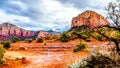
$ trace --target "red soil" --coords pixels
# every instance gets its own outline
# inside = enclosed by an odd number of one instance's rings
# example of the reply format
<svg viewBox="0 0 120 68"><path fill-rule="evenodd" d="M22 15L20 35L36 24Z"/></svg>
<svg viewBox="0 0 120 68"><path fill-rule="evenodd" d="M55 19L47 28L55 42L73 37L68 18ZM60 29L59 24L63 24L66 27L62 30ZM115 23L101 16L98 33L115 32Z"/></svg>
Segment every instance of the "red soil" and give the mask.
<svg viewBox="0 0 120 68"><path fill-rule="evenodd" d="M84 58L88 56L90 56L90 52L86 51L82 51L77 53L73 53L73 49L76 47L74 46L80 42L80 40L76 39L78 40L71 41L66 43L58 42L59 41L55 42L50 42L52 43L47 42L45 46L44 43L39 43L33 42L31 43L19 42L11 44L11 48L6 51L4 58L9 59L13 59L17 58L26 57L26 63L22 63L22 61L21 60L17 60L11 61L11 60L7 62L8 66L9 67L3 66L5 68L15 68L13 67L18 68L16 67L21 68L65 68L71 64L76 61L79 61ZM89 51L100 49L102 48L100 47L104 47L105 48L108 42L100 42L97 41L93 42L89 42L87 43L89 48L93 49ZM27 49L25 50L21 50L20 47L23 47ZM94 48L92 47L97 46Z"/></svg>

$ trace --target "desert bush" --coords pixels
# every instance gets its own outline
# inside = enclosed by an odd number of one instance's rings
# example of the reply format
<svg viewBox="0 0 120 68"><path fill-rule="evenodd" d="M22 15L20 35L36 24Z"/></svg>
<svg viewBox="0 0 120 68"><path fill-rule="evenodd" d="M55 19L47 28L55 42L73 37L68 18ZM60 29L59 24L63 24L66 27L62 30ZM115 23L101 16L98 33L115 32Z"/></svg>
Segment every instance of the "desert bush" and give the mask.
<svg viewBox="0 0 120 68"><path fill-rule="evenodd" d="M87 32L84 32L80 33L80 38L85 39L86 39L90 36L87 35Z"/></svg>
<svg viewBox="0 0 120 68"><path fill-rule="evenodd" d="M101 33L105 33L107 30L106 29L108 28L104 28L104 27L100 29Z"/></svg>
<svg viewBox="0 0 120 68"><path fill-rule="evenodd" d="M71 40L71 35L67 32L63 32L61 35L60 40L63 42L67 42Z"/></svg>
<svg viewBox="0 0 120 68"><path fill-rule="evenodd" d="M1 45L0 48L0 64L2 64L2 60L5 52L5 50Z"/></svg>
<svg viewBox="0 0 120 68"><path fill-rule="evenodd" d="M120 59L119 57L116 61L112 59L110 59L112 58L106 55L103 55L99 53L100 54L93 55L84 59L81 61L76 62L69 66L69 68L119 68L120 66Z"/></svg>
<svg viewBox="0 0 120 68"><path fill-rule="evenodd" d="M56 41L60 39L60 36L58 35L53 35L52 37L52 41L54 39Z"/></svg>
<svg viewBox="0 0 120 68"><path fill-rule="evenodd" d="M77 33L78 32L74 31L71 33L71 39L73 40L77 38L78 38Z"/></svg>
<svg viewBox="0 0 120 68"><path fill-rule="evenodd" d="M75 50L74 48L74 52L79 52L77 51L85 50L87 48L87 44L84 42L79 43L81 44L77 44Z"/></svg>
<svg viewBox="0 0 120 68"><path fill-rule="evenodd" d="M12 43L14 43L20 41L20 38L19 38L15 36L12 38Z"/></svg>
<svg viewBox="0 0 120 68"><path fill-rule="evenodd" d="M77 37L82 39L86 41L90 41L90 36L91 36L89 31L83 31L79 32L73 33L76 34Z"/></svg>
<svg viewBox="0 0 120 68"><path fill-rule="evenodd" d="M3 47L7 49L8 48L10 48L10 42L5 42L3 45Z"/></svg>
<svg viewBox="0 0 120 68"><path fill-rule="evenodd" d="M29 43L30 43L34 40L31 38L27 39L24 40Z"/></svg>
<svg viewBox="0 0 120 68"><path fill-rule="evenodd" d="M101 41L102 41L103 37L101 35L97 35L95 38L96 40Z"/></svg>
<svg viewBox="0 0 120 68"><path fill-rule="evenodd" d="M36 38L36 42L41 43L43 42L43 38Z"/></svg>

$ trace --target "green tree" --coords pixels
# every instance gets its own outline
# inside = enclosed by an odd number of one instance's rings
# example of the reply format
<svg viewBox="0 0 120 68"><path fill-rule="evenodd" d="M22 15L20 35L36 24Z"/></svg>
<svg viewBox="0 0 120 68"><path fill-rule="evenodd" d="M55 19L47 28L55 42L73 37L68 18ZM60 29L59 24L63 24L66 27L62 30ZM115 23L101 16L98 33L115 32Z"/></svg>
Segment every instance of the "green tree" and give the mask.
<svg viewBox="0 0 120 68"><path fill-rule="evenodd" d="M61 35L60 39L62 42L66 42L70 41L71 37L71 35L67 32L63 32Z"/></svg>

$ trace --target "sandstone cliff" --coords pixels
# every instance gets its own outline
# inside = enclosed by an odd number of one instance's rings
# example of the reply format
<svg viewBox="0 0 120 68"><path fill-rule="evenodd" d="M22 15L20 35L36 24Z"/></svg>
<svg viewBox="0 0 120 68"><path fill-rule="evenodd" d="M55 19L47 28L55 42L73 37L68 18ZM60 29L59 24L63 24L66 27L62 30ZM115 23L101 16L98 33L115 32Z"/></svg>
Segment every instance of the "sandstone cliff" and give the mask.
<svg viewBox="0 0 120 68"><path fill-rule="evenodd" d="M109 23L104 17L97 13L93 11L88 10L82 13L76 17L73 18L72 21L71 27L75 27L79 26L86 25L90 27L90 29L92 29L96 27L99 27L105 25L109 25Z"/></svg>
<svg viewBox="0 0 120 68"><path fill-rule="evenodd" d="M14 36L16 36L23 39L29 37L34 37L35 36L35 32L27 30L22 29L12 24L8 23L2 23L4 24L0 24L0 36L1 36L5 37L9 39L13 37Z"/></svg>

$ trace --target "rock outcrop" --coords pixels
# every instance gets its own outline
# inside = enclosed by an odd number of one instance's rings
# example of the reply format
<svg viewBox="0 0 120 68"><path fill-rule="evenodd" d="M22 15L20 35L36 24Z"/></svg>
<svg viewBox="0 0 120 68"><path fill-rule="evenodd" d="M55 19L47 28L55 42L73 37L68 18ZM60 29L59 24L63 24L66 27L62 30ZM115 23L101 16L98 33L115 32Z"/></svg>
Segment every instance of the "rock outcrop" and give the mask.
<svg viewBox="0 0 120 68"><path fill-rule="evenodd" d="M105 26L103 25L107 25L111 24L107 21L108 20L104 18L104 17L97 13L93 11L88 10L84 12L79 15L78 16L73 18L72 21L71 27L73 28L74 27L85 25L89 26L90 29L92 29L96 27Z"/></svg>

